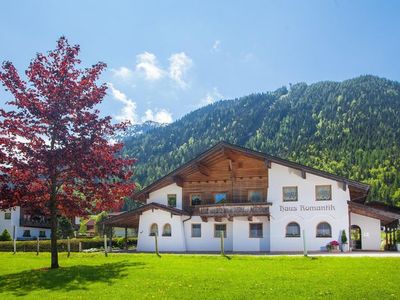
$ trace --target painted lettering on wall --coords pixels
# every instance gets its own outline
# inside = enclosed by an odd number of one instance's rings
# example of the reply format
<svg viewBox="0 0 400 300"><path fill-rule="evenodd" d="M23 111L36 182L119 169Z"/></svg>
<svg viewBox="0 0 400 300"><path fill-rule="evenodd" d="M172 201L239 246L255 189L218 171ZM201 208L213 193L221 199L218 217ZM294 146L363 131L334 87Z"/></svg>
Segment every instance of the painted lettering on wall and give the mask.
<svg viewBox="0 0 400 300"><path fill-rule="evenodd" d="M335 206L331 204L327 205L323 205L311 206L307 205L293 206L286 206L280 205L280 211L283 212L294 212L301 211L299 212L316 211L333 211L335 210Z"/></svg>

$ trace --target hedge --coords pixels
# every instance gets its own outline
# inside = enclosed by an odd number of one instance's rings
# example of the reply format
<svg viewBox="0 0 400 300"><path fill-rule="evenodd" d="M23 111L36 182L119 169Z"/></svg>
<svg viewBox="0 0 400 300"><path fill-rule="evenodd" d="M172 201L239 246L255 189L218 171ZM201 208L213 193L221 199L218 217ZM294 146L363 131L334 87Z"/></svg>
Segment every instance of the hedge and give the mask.
<svg viewBox="0 0 400 300"><path fill-rule="evenodd" d="M90 239L70 239L70 246L71 252L79 252L79 242L83 243L82 244L82 250L94 248L104 248L104 239L100 238L94 238ZM37 248L37 241L17 241L16 244L17 252L36 252ZM0 252L12 252L14 248L13 247L13 241L5 241L0 243ZM50 252L51 247L50 244L50 240L40 240L40 252ZM125 245L124 238L113 238L112 243L113 248L115 247L123 249ZM59 253L60 252L67 252L67 239L59 239L57 243ZM136 246L137 242L137 238L128 238L128 246ZM109 239L106 243L109 244Z"/></svg>

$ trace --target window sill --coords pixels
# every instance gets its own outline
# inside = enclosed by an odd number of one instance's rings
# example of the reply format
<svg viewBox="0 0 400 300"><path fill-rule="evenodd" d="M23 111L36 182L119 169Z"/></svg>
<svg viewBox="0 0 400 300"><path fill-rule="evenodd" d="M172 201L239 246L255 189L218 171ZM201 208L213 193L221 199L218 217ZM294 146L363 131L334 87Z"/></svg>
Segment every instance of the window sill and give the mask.
<svg viewBox="0 0 400 300"><path fill-rule="evenodd" d="M302 237L299 235L297 236L284 236L287 238L298 238Z"/></svg>

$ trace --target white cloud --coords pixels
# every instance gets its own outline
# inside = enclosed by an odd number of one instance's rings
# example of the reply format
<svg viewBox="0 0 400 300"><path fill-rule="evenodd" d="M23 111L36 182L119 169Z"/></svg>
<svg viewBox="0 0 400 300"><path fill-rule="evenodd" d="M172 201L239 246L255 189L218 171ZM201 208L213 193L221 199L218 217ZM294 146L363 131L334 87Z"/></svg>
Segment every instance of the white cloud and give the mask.
<svg viewBox="0 0 400 300"><path fill-rule="evenodd" d="M192 67L193 63L192 59L183 52L177 53L173 53L169 58L169 66L167 70L160 67L156 56L152 53L146 51L137 55L136 56L136 63L134 71L127 67L123 66L115 69L111 69L114 78L133 83L137 79L141 78L150 81L156 81L164 78L168 78L170 79L183 89L187 88L188 84L184 78L188 70ZM135 83L132 87L136 87Z"/></svg>
<svg viewBox="0 0 400 300"><path fill-rule="evenodd" d="M219 52L221 49L221 41L219 40L215 40L215 41L212 47L212 51L215 52Z"/></svg>
<svg viewBox="0 0 400 300"><path fill-rule="evenodd" d="M184 80L184 76L187 71L191 67L193 63L192 59L187 56L184 52L179 52L181 53L176 53L171 55L169 59L170 64L169 69L169 74L170 78L176 82L182 88L186 88L187 84Z"/></svg>
<svg viewBox="0 0 400 300"><path fill-rule="evenodd" d="M117 69L111 69L112 72L114 77L121 79L125 81L126 81L130 80L133 76L133 71L126 67L123 66Z"/></svg>
<svg viewBox="0 0 400 300"><path fill-rule="evenodd" d="M147 52L143 52L143 53L137 55L136 58L136 71L139 72L143 73L145 77L145 79L153 81L156 80L160 79L164 76L164 72L158 65L157 59L155 55L151 53Z"/></svg>
<svg viewBox="0 0 400 300"><path fill-rule="evenodd" d="M159 111L154 112L150 109L149 109L145 112L145 116L142 117L142 122L149 121L154 121L160 123L170 123L173 121L172 116L172 114L165 109L157 110Z"/></svg>
<svg viewBox="0 0 400 300"><path fill-rule="evenodd" d="M120 114L116 116L116 119L120 121L130 121L132 124L137 123L137 117L136 110L137 106L135 102L127 97L124 93L117 89L116 89L112 83L108 83L108 87L112 90L111 91L113 98L120 102L124 105L122 109Z"/></svg>
<svg viewBox="0 0 400 300"><path fill-rule="evenodd" d="M119 121L129 121L133 124L137 124L139 121L144 122L149 120L154 121L160 123L171 123L173 120L172 115L169 111L165 109L161 109L153 111L154 110L149 109L146 111L144 116L139 119L136 112L137 106L136 102L129 98L128 98L126 94L116 88L111 82L107 84L111 91L113 98L123 104L123 109L122 107L120 114L114 117Z"/></svg>
<svg viewBox="0 0 400 300"><path fill-rule="evenodd" d="M218 100L222 99L223 95L219 92L217 87L214 87L211 92L207 92L206 96L200 100L200 106L208 105L213 103Z"/></svg>

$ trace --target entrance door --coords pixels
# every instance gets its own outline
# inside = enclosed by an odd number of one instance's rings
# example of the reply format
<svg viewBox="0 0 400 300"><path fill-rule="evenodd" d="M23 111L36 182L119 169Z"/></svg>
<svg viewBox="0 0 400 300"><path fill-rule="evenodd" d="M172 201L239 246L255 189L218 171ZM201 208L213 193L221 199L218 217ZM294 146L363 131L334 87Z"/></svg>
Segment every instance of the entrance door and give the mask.
<svg viewBox="0 0 400 300"><path fill-rule="evenodd" d="M351 228L351 238L352 246L351 244L352 249L359 250L363 249L362 248L362 242L361 237L362 237L361 233L361 229L360 227L356 225L352 225Z"/></svg>

